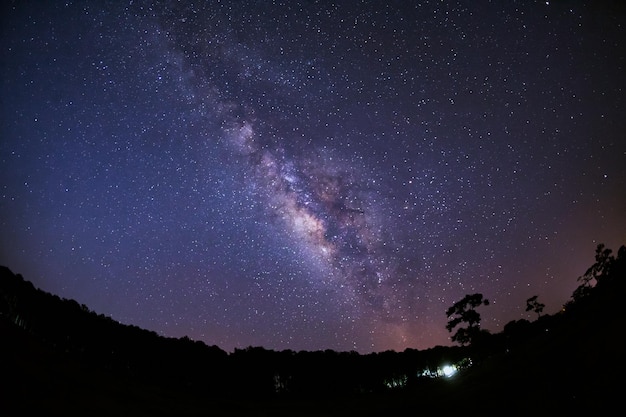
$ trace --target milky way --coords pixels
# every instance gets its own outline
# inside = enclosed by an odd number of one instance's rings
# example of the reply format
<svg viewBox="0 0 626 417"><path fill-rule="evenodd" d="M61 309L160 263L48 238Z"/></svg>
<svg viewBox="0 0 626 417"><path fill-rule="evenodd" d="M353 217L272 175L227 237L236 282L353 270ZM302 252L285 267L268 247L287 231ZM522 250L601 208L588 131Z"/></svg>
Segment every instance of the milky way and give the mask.
<svg viewBox="0 0 626 417"><path fill-rule="evenodd" d="M133 2L66 2L35 6L10 2L2 6L0 262L47 291L76 300L99 313L170 336L187 336L230 350L254 345L273 349L382 351L450 344L444 311L468 293L481 292L492 302L482 311L484 328L498 332L510 319L531 318L524 301L535 294L551 314L570 298L577 279L592 262L597 242L615 249L626 242L626 159L625 120L626 12L620 2L384 2Z"/></svg>

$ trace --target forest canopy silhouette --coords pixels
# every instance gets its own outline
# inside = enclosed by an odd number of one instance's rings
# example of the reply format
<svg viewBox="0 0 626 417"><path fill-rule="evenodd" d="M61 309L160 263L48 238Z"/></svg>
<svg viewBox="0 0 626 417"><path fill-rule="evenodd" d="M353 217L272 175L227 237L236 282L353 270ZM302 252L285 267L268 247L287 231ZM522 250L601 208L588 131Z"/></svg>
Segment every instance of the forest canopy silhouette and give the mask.
<svg viewBox="0 0 626 417"><path fill-rule="evenodd" d="M0 267L0 324L2 369L3 415L23 415L31 413L78 415L105 415L129 413L136 415L253 415L271 409L273 415L386 415L406 412L442 411L440 403L445 402L445 413L465 412L470 402L487 414L525 415L608 410L617 403L626 345L623 327L626 314L623 304L626 296L626 245L615 253L601 244L596 247L595 262L578 278L579 286L557 314L544 314L540 293L526 300L526 311L538 314L534 321L521 319L509 322L499 334L480 329L480 311L488 315L489 301L481 294L469 294L445 311L449 319L447 327L458 346L437 346L423 351L412 349L361 354L356 352L271 350L255 346L229 352L186 337L171 339L132 325L121 324L78 303L35 288L33 284L7 267Z"/></svg>

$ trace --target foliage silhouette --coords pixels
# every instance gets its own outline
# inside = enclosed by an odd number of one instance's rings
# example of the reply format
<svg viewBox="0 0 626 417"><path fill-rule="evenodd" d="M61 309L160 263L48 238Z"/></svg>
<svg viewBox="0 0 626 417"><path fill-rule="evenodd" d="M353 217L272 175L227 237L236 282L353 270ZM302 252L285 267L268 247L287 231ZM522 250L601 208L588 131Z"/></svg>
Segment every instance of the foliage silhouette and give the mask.
<svg viewBox="0 0 626 417"><path fill-rule="evenodd" d="M532 311L538 314L538 319L545 308L545 304L538 302L538 296L536 295L531 297L526 300L526 310L524 311Z"/></svg>
<svg viewBox="0 0 626 417"><path fill-rule="evenodd" d="M448 319L446 329L450 332L459 325L466 323L467 327L459 327L456 332L451 338L452 341L465 345L475 341L481 334L480 324L481 318L480 314L475 309L482 305L489 305L489 301L480 293L467 295L462 299L458 301L445 312Z"/></svg>

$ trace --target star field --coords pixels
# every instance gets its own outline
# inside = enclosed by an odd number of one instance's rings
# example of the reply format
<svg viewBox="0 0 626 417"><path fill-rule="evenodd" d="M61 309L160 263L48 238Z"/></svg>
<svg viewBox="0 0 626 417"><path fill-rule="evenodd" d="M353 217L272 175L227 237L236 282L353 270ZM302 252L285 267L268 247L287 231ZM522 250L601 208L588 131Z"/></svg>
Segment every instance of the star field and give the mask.
<svg viewBox="0 0 626 417"><path fill-rule="evenodd" d="M497 333L508 321L534 317L525 310L527 298L537 294L550 315L567 302L600 242L614 249L626 243L626 102L626 8L618 2L547 2L429 1L419 2L141 1L89 2L8 3L1 7L0 262L44 290L76 301L119 321L176 337L187 336L227 350L259 345L270 349L383 351L450 345L445 310L468 293L481 292L492 303L481 311L483 327Z"/></svg>

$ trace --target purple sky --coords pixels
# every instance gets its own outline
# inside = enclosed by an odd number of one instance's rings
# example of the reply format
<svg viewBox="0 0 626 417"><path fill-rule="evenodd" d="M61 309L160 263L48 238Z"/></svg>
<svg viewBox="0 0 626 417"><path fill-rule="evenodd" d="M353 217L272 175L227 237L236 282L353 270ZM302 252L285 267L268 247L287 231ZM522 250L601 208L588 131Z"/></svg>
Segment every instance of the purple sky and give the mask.
<svg viewBox="0 0 626 417"><path fill-rule="evenodd" d="M604 243L615 251L626 242L626 8L617 2L489 2L485 1L363 2L111 2L3 3L0 21L0 262L44 290L80 302L98 313L169 336L186 336L226 349L262 346L269 349L382 351L450 345L445 310L468 293L481 292L492 304L480 309L484 327L496 333L510 320L537 317L525 311L526 299L536 294L552 315L570 298L579 277L592 264L596 244Z"/></svg>

